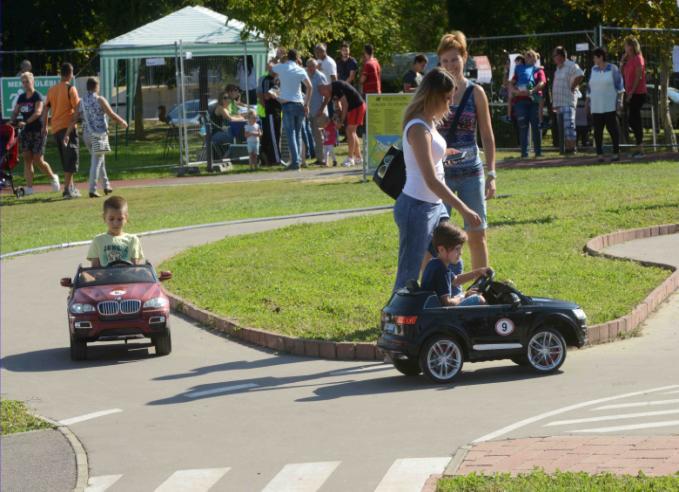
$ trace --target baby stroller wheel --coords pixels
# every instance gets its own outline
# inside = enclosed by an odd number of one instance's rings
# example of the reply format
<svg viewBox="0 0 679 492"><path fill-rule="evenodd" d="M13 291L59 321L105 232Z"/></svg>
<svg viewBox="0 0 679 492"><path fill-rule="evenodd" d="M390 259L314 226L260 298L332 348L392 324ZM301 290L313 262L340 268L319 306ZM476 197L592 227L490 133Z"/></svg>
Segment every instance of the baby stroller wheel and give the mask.
<svg viewBox="0 0 679 492"><path fill-rule="evenodd" d="M19 187L15 189L15 194L17 198L21 198L25 195L25 191L23 187Z"/></svg>

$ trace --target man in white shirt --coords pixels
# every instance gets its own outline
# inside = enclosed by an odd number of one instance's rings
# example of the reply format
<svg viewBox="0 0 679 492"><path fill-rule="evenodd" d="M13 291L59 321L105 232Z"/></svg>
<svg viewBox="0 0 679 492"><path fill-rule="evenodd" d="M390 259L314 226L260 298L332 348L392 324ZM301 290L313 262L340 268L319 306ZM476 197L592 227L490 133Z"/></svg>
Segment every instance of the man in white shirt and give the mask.
<svg viewBox="0 0 679 492"><path fill-rule="evenodd" d="M580 95L579 86L584 77L584 73L576 63L568 59L566 50L561 46L557 46L552 53L552 58L557 67L555 72L552 90L552 105L558 117L563 118L563 129L566 155L575 153L576 137L575 115L576 111L577 101Z"/></svg>
<svg viewBox="0 0 679 492"><path fill-rule="evenodd" d="M324 43L320 43L315 46L314 51L316 58L319 63L319 67L320 71L324 74L330 83L334 81L338 80L337 71L337 65L334 59L327 55L327 47Z"/></svg>
<svg viewBox="0 0 679 492"><path fill-rule="evenodd" d="M278 77L280 84L280 94L278 98L282 105L283 127L286 133L291 156L291 160L287 170L299 170L301 161L300 151L301 147L301 135L303 120L309 114L310 100L312 92L312 86L308 76L306 70L297 64L298 55L296 50L292 49L287 52L287 62L277 64L272 67L272 74ZM302 94L301 83L306 87L306 93Z"/></svg>

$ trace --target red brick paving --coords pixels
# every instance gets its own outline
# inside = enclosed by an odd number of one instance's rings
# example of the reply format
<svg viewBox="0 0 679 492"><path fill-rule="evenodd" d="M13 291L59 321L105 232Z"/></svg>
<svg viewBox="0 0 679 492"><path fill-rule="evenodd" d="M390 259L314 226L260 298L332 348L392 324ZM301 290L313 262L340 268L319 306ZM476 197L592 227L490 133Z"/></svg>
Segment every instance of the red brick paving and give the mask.
<svg viewBox="0 0 679 492"><path fill-rule="evenodd" d="M549 472L558 470L565 471L596 473L605 472L636 475L640 471L646 474L655 476L672 474L679 471L679 436L612 436L600 437L553 436L549 437L513 439L480 443L472 447L463 460L455 474L462 475L474 472L488 474L499 472L508 472L514 474L528 472L537 467Z"/></svg>

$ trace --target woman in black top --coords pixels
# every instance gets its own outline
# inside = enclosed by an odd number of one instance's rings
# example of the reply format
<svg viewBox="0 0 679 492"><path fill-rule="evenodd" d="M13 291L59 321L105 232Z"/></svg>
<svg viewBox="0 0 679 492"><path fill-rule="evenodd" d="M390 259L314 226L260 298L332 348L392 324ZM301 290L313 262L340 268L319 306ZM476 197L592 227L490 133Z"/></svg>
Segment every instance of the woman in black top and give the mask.
<svg viewBox="0 0 679 492"><path fill-rule="evenodd" d="M23 153L24 161L24 175L26 182L25 195L31 195L34 175L33 163L37 165L42 171L50 177L53 191L60 191L59 177L54 173L49 165L43 158L47 135L42 135L42 112L44 108L43 96L34 89L34 78L32 72L24 72L21 76L21 81L24 91L18 98L12 114L11 120L22 131L19 139ZM23 119L17 123L19 113Z"/></svg>
<svg viewBox="0 0 679 492"><path fill-rule="evenodd" d="M345 166L362 165L362 160L360 146L360 142L356 133L357 127L363 124L366 108L366 104L358 91L352 86L344 81L339 80L331 82L331 94L332 100L337 102L340 108L341 120L345 127L348 146L348 156L346 160L343 164Z"/></svg>

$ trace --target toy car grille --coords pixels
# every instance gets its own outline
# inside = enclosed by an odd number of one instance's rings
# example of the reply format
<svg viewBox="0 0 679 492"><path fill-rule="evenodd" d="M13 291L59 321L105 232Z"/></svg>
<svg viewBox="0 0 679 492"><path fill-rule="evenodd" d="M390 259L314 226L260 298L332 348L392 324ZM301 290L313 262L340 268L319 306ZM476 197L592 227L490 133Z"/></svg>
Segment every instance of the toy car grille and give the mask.
<svg viewBox="0 0 679 492"><path fill-rule="evenodd" d="M107 316L114 316L119 314L126 315L133 314L139 311L141 307L141 300L124 300L122 301L105 301L98 303L97 308L100 315Z"/></svg>

